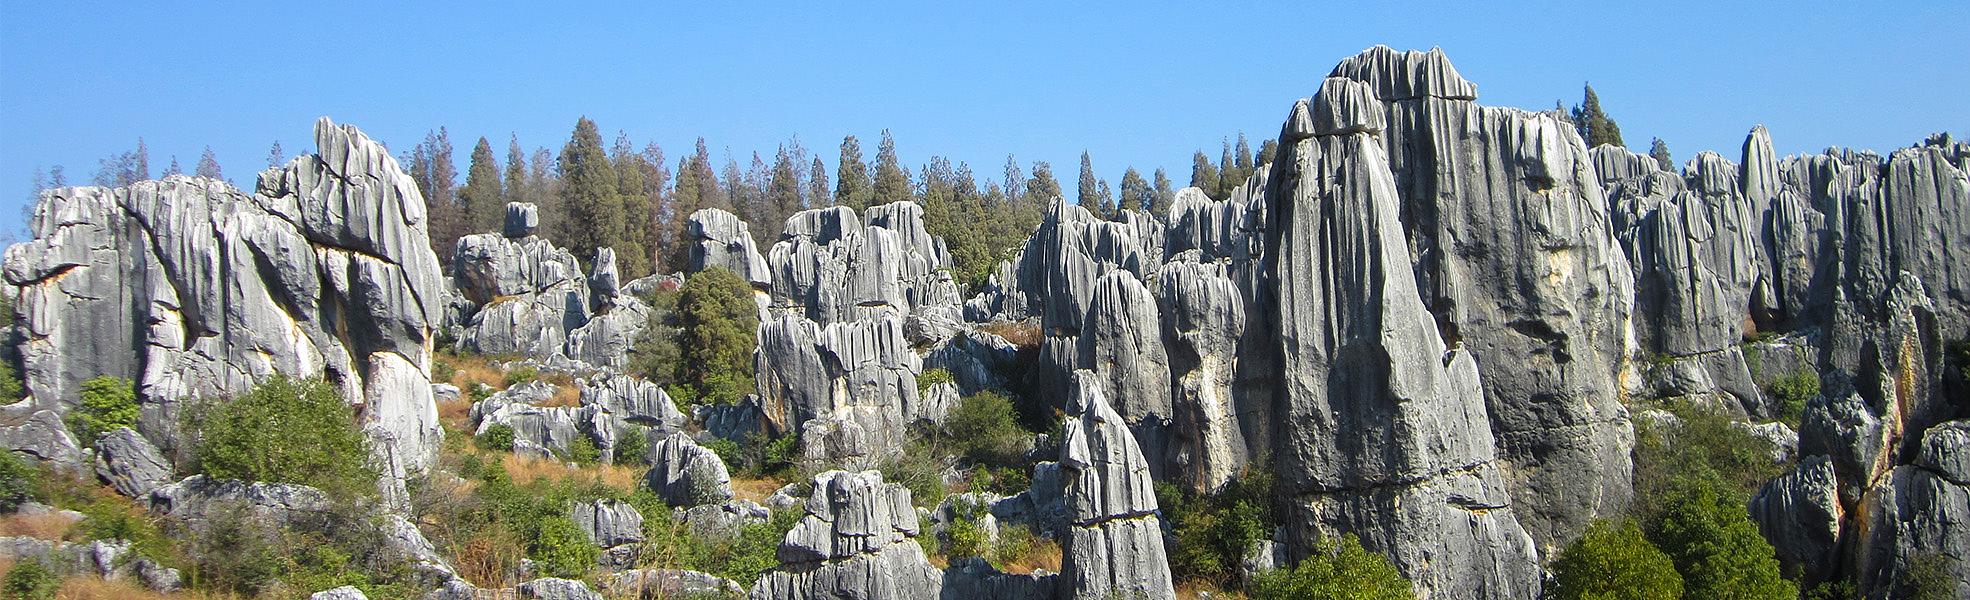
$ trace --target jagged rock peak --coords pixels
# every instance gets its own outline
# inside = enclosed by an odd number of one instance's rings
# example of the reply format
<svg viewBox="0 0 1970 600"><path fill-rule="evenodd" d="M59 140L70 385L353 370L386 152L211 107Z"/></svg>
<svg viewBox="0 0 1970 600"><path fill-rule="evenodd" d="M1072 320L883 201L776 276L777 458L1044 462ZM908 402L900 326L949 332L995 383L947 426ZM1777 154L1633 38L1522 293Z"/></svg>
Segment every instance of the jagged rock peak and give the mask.
<svg viewBox="0 0 1970 600"><path fill-rule="evenodd" d="M1384 126L1385 120L1382 102L1368 84L1356 80L1330 76L1324 80L1313 102L1311 134L1315 136L1356 133L1380 134ZM1300 114L1296 104L1295 115Z"/></svg>
<svg viewBox="0 0 1970 600"><path fill-rule="evenodd" d="M1377 96L1389 101L1416 99L1428 97L1462 100L1474 100L1477 96L1476 85L1464 79L1455 69L1439 47L1426 51L1397 51L1387 46L1377 45L1343 61L1330 73L1328 77L1341 77L1369 83Z"/></svg>
<svg viewBox="0 0 1970 600"><path fill-rule="evenodd" d="M535 234L539 224L538 207L534 203L509 202L506 207L503 229L504 235L509 238L524 238Z"/></svg>
<svg viewBox="0 0 1970 600"><path fill-rule="evenodd" d="M880 472L829 471L813 477L813 493L804 505L806 513L785 538L776 553L782 565L764 575L749 595L756 600L800 600L830 598L896 598L910 600L927 600L940 597L943 582L940 572L928 562L920 545L914 540L920 533L920 523L908 490L899 484L885 483Z"/></svg>
<svg viewBox="0 0 1970 600"><path fill-rule="evenodd" d="M1064 548L1061 584L1077 599L1117 597L1159 599L1175 598L1148 463L1121 415L1105 400L1101 384L1092 373L1084 370L1074 373L1074 393L1068 400L1061 454L1069 530Z"/></svg>

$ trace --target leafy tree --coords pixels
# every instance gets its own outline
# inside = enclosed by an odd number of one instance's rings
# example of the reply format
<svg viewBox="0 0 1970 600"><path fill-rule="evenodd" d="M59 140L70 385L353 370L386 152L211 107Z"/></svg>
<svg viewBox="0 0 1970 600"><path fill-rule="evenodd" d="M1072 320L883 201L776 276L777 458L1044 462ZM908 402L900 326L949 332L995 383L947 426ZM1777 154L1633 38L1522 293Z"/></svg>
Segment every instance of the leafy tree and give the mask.
<svg viewBox="0 0 1970 600"><path fill-rule="evenodd" d="M203 472L215 478L310 485L344 497L369 494L377 474L364 464L369 456L368 440L356 426L354 412L331 385L321 380L295 380L277 375L237 399L215 405L192 420L196 433L195 456Z"/></svg>
<svg viewBox="0 0 1970 600"><path fill-rule="evenodd" d="M1193 155L1193 164L1189 186L1198 188L1215 199L1223 199L1216 194L1220 184L1220 176L1218 168L1212 164L1207 156L1200 150Z"/></svg>
<svg viewBox="0 0 1970 600"><path fill-rule="evenodd" d="M1583 102L1572 109L1571 118L1577 130L1590 149L1607 143L1617 146L1624 146L1618 125L1602 110L1598 97L1591 85L1585 85Z"/></svg>
<svg viewBox="0 0 1970 600"><path fill-rule="evenodd" d="M1774 548L1763 538L1745 510L1742 498L1716 473L1700 467L1678 479L1668 494L1661 512L1650 526L1646 536L1672 558L1684 581L1684 590L1688 597L1727 600L1792 600L1800 594L1796 585L1782 578Z"/></svg>
<svg viewBox="0 0 1970 600"><path fill-rule="evenodd" d="M206 146L201 155L200 159L195 168L194 176L213 179L224 179L220 166L213 151L210 146Z"/></svg>
<svg viewBox="0 0 1970 600"><path fill-rule="evenodd" d="M993 391L983 391L963 398L943 423L941 430L942 441L951 445L958 455L976 465L1009 466L1022 464L1024 455L1032 445L1033 434L1020 426L1013 403L1008 397Z"/></svg>
<svg viewBox="0 0 1970 600"><path fill-rule="evenodd" d="M1155 203L1154 193L1149 184L1134 167L1129 167L1126 171L1120 185L1120 196L1117 207L1121 210L1148 211Z"/></svg>
<svg viewBox="0 0 1970 600"><path fill-rule="evenodd" d="M1153 201L1148 207L1150 212L1158 216L1167 216L1170 209L1173 204L1176 191L1165 170L1159 167L1154 174Z"/></svg>
<svg viewBox="0 0 1970 600"><path fill-rule="evenodd" d="M65 417L68 427L83 444L91 444L100 436L121 427L135 427L140 415L133 384L130 380L106 376L101 376L84 381L79 392L80 404Z"/></svg>
<svg viewBox="0 0 1970 600"><path fill-rule="evenodd" d="M1256 155L1255 162L1258 168L1263 168L1273 162L1277 154L1278 144L1276 140L1269 139L1263 141Z"/></svg>
<svg viewBox="0 0 1970 600"><path fill-rule="evenodd" d="M693 387L701 401L720 404L734 404L753 388L754 370L752 355L755 345L754 333L758 325L757 306L754 302L752 285L728 270L713 268L692 275L683 286L679 299L679 320L683 330L682 359L682 383Z"/></svg>
<svg viewBox="0 0 1970 600"><path fill-rule="evenodd" d="M870 205L874 197L873 182L868 171L868 166L863 160L858 138L852 135L844 136L840 149L840 155L837 165L836 185L834 195L836 205L846 206L858 212Z"/></svg>
<svg viewBox="0 0 1970 600"><path fill-rule="evenodd" d="M1248 589L1248 597L1254 600L1404 600L1415 598L1411 585L1386 558L1366 550L1355 536L1348 534L1337 544L1322 544L1307 558L1292 568L1265 572L1256 576Z"/></svg>
<svg viewBox="0 0 1970 600"><path fill-rule="evenodd" d="M14 452L0 450L0 513L13 513L24 503L38 498L40 472Z"/></svg>
<svg viewBox="0 0 1970 600"><path fill-rule="evenodd" d="M1676 170L1671 153L1665 142L1659 138L1653 138L1649 154L1655 161L1662 170L1673 172Z"/></svg>
<svg viewBox="0 0 1970 600"><path fill-rule="evenodd" d="M465 222L459 231L463 234L500 231L504 216L505 193L502 187L499 169L489 141L480 136L472 152L465 186L458 193Z"/></svg>
<svg viewBox="0 0 1970 600"><path fill-rule="evenodd" d="M1677 600L1683 596L1683 580L1671 558L1647 540L1635 521L1598 521L1590 525L1585 533L1562 551L1553 568L1556 589L1553 593L1555 600Z"/></svg>
<svg viewBox="0 0 1970 600"><path fill-rule="evenodd" d="M136 149L111 156L99 161L99 168L93 179L93 185L107 187L124 187L150 178L147 149L142 138L139 138Z"/></svg>
<svg viewBox="0 0 1970 600"><path fill-rule="evenodd" d="M873 201L878 204L883 204L912 199L910 175L900 164L896 153L894 141L889 131L884 129L877 156L875 179L873 186Z"/></svg>
<svg viewBox="0 0 1970 600"><path fill-rule="evenodd" d="M1081 154L1079 179L1077 189L1077 203L1094 214L1098 219L1110 219L1114 215L1100 205L1097 186L1097 180L1094 174L1089 154L1086 150Z"/></svg>

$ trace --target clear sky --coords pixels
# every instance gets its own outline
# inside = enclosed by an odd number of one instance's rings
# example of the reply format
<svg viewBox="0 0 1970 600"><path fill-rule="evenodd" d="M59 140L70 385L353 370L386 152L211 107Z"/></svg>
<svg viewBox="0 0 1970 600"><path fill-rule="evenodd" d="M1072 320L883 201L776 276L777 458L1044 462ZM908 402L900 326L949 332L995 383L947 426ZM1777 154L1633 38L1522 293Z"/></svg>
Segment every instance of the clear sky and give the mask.
<svg viewBox="0 0 1970 600"><path fill-rule="evenodd" d="M977 8L946 8L931 2L883 4L710 2L630 8L569 2L472 3L446 7L421 2L117 3L0 1L0 231L17 234L35 169L64 164L71 184L87 182L101 159L147 140L154 175L176 156L188 172L208 144L232 180L248 188L275 139L292 154L312 150L310 127L318 115L352 123L401 152L440 124L450 129L462 174L472 141L486 135L503 160L507 137L558 150L581 114L597 120L609 139L619 130L664 147L673 161L704 135L721 164L727 149L744 163L796 135L830 164L843 134L859 135L871 159L880 129L892 130L904 163L914 168L939 153L996 179L1006 155L1051 162L1070 189L1082 149L1090 151L1099 175L1118 184L1125 166L1164 167L1182 185L1195 148L1216 156L1219 139L1244 131L1255 141L1273 136L1294 99L1309 95L1337 61L1376 43L1403 49L1441 46L1487 104L1540 109L1578 102L1582 83L1591 81L1631 147L1645 151L1651 137L1665 138L1679 160L1707 148L1735 157L1747 129L1765 123L1781 153L1815 152L1832 144L1889 151L1940 130L1970 136L1970 2L1800 2L1744 7L1735 2L1513 3L1402 3L1387 9L1327 4L982 3Z"/></svg>

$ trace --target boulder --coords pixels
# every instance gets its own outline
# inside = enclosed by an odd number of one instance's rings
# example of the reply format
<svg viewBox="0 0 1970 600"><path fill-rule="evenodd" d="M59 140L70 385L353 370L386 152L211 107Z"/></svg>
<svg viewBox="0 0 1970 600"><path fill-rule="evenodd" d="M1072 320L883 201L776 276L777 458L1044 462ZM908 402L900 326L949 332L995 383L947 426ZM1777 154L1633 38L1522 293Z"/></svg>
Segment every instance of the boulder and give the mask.
<svg viewBox="0 0 1970 600"><path fill-rule="evenodd" d="M582 581L556 578L539 578L519 584L515 590L519 598L538 600L605 600L603 596L595 592Z"/></svg>
<svg viewBox="0 0 1970 600"><path fill-rule="evenodd" d="M354 586L343 586L314 593L309 596L309 600L369 600L365 594Z"/></svg>
<svg viewBox="0 0 1970 600"><path fill-rule="evenodd" d="M142 498L155 489L171 482L173 469L169 461L141 435L126 427L104 434L95 443L96 455L95 468L97 476L108 483L120 493L133 498Z"/></svg>
<svg viewBox="0 0 1970 600"><path fill-rule="evenodd" d="M686 269L686 273L694 273L713 267L726 269L759 287L769 286L772 282L770 269L751 236L749 226L736 215L719 209L706 208L689 215L686 228L686 241L691 244Z"/></svg>
<svg viewBox="0 0 1970 600"><path fill-rule="evenodd" d="M785 538L777 552L781 565L763 576L749 594L754 599L861 598L939 599L942 581L938 570L929 563L915 538L921 533L908 490L899 484L884 483L880 472L831 471L814 476L814 494L806 501L805 514Z"/></svg>
<svg viewBox="0 0 1970 600"><path fill-rule="evenodd" d="M663 437L646 451L646 462L652 466L644 475L644 485L654 491L671 506L686 507L720 503L733 498L731 480L727 467L715 453L698 445L686 434L672 433Z"/></svg>
<svg viewBox="0 0 1970 600"><path fill-rule="evenodd" d="M598 547L609 548L642 541L644 537L642 531L643 517L636 507L627 502L616 500L599 499L588 501L578 501L573 504L572 513L574 522Z"/></svg>
<svg viewBox="0 0 1970 600"><path fill-rule="evenodd" d="M1767 540L1771 541L1787 573L1797 573L1802 581L1808 584L1824 580L1834 574L1844 510L1840 503L1837 477L1831 461L1826 456L1815 456L1802 461L1789 472L1765 483L1751 499L1749 507L1751 517Z"/></svg>
<svg viewBox="0 0 1970 600"><path fill-rule="evenodd" d="M602 584L603 592L614 598L623 598L633 600L660 600L683 597L707 597L736 598L744 596L744 589L734 581L698 571L675 569L634 569L610 575Z"/></svg>

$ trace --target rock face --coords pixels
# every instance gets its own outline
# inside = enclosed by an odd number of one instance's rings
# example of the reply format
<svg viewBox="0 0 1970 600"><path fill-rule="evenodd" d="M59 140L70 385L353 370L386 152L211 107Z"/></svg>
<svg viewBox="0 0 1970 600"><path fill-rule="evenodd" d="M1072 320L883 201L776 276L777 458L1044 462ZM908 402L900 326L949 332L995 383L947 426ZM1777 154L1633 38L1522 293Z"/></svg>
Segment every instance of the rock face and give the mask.
<svg viewBox="0 0 1970 600"><path fill-rule="evenodd" d="M1767 482L1750 501L1750 512L1765 538L1771 541L1787 571L1818 577L1834 567L1844 508L1839 502L1837 477L1830 460L1823 455L1802 462L1790 473Z"/></svg>
<svg viewBox="0 0 1970 600"><path fill-rule="evenodd" d="M879 472L830 471L814 477L814 493L806 502L806 513L778 548L780 567L765 574L750 592L751 599L869 598L939 599L942 579L913 538L921 534L909 491L898 484L885 484Z"/></svg>
<svg viewBox="0 0 1970 600"><path fill-rule="evenodd" d="M598 249L592 274L583 275L577 256L536 235L537 209L530 203L509 203L504 234L487 233L463 236L457 242L450 274L458 296L458 345L463 349L485 354L512 354L526 356L564 370L619 369L625 365L628 352L648 318L649 309L635 296L621 293L624 287L616 270L613 249Z"/></svg>
<svg viewBox="0 0 1970 600"><path fill-rule="evenodd" d="M1068 404L1061 453L1068 523L1060 586L1073 598L1093 599L1115 597L1160 599L1175 598L1148 462L1122 416L1106 400L1099 377L1085 370L1074 373L1076 392Z"/></svg>
<svg viewBox="0 0 1970 600"><path fill-rule="evenodd" d="M1622 406L1618 377L1631 350L1627 344L1633 283L1628 261L1617 242L1591 156L1571 125L1556 115L1476 105L1476 87L1461 77L1441 51L1401 52L1378 46L1337 65L1311 109L1314 136L1373 134L1384 146L1419 294L1446 343L1459 345L1476 359L1496 447L1505 469L1519 519L1546 551L1557 550L1597 517L1621 513L1630 499L1632 429Z"/></svg>
<svg viewBox="0 0 1970 600"><path fill-rule="evenodd" d="M1326 131L1315 128L1310 114L1338 114L1324 103L1374 93L1357 80L1329 78L1312 103L1301 102L1283 130L1269 190L1268 244L1276 287L1283 385L1280 394L1279 486L1291 494L1292 514L1286 524L1297 558L1319 538L1354 532L1367 547L1387 553L1423 596L1466 598L1524 598L1538 595L1540 574L1534 543L1517 521L1510 489L1500 471L1478 367L1464 348L1447 348L1419 292L1400 218L1402 204L1383 148L1377 111L1363 109L1333 120ZM1349 100L1353 108L1374 105ZM1430 82L1442 78L1410 75Z"/></svg>
<svg viewBox="0 0 1970 600"><path fill-rule="evenodd" d="M692 245L686 271L692 273L715 267L725 269L758 286L769 286L772 282L771 273L751 235L749 226L737 216L719 209L702 209L689 216L687 223L687 238Z"/></svg>
<svg viewBox="0 0 1970 600"><path fill-rule="evenodd" d="M643 517L632 504L618 500L595 500L575 503L572 510L573 520L596 545L606 548L643 541L642 527Z"/></svg>
<svg viewBox="0 0 1970 600"><path fill-rule="evenodd" d="M442 435L430 390L430 342L443 314L443 287L437 257L429 250L425 207L414 183L384 148L354 128L320 120L314 130L317 152L262 173L252 195L219 181L178 176L116 188L62 188L45 194L32 220L33 240L7 248L4 278L20 290L23 372L35 408L67 411L82 380L104 374L135 380L143 415L137 430L169 449L180 445L175 429L185 399L239 395L269 376L325 377L357 406L383 472L395 481L430 466Z"/></svg>
<svg viewBox="0 0 1970 600"><path fill-rule="evenodd" d="M96 441L96 474L119 492L134 499L144 497L151 491L172 481L173 467L145 438L128 428L120 428L104 435Z"/></svg>
<svg viewBox="0 0 1970 600"><path fill-rule="evenodd" d="M1913 463L1895 467L1883 481L1870 490L1863 502L1860 547L1861 566L1857 576L1861 589L1900 598L1909 593L1903 588L1902 577L1925 561L1939 564L1954 586L1954 597L1970 596L1970 565L1960 558L1970 555L1970 420L1954 420L1929 429L1922 437Z"/></svg>
<svg viewBox="0 0 1970 600"><path fill-rule="evenodd" d="M802 432L806 455L816 458L841 459L881 457L901 448L909 424L941 420L948 406L928 404L915 376L922 370L922 361L906 338L904 317L893 315L823 325L783 310L771 320L762 324L759 334L760 344L756 359L760 399L766 428L777 434ZM811 435L805 432L826 429L826 435Z"/></svg>
<svg viewBox="0 0 1970 600"><path fill-rule="evenodd" d="M662 438L648 449L646 460L652 466L646 473L644 483L672 506L685 507L721 503L733 497L730 477L726 465L710 450L699 446L683 433L672 433Z"/></svg>

